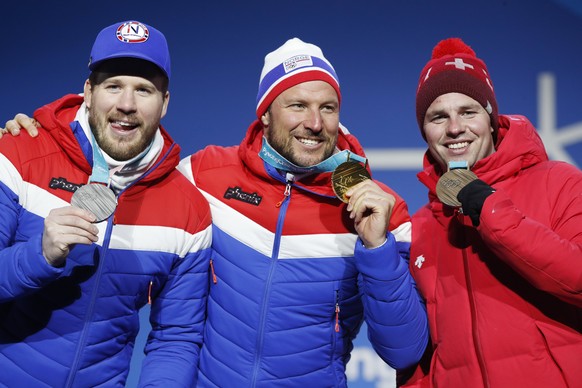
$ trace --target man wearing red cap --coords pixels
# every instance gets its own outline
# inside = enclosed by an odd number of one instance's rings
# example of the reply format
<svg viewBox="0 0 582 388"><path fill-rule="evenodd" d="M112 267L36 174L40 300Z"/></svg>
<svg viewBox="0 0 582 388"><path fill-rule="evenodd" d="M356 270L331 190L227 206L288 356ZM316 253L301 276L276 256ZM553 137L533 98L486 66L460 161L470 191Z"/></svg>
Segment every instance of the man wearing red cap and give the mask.
<svg viewBox="0 0 582 388"><path fill-rule="evenodd" d="M461 39L453 38L439 42L434 49L432 58L421 72L416 99L417 121L428 147L424 159L424 169L417 178L429 188L429 203L413 216L410 268L427 304L432 343L420 365L414 370L399 373L399 385L414 387L579 387L582 379L582 173L572 165L549 160L541 140L532 124L523 116L499 115L492 82L484 62Z"/></svg>

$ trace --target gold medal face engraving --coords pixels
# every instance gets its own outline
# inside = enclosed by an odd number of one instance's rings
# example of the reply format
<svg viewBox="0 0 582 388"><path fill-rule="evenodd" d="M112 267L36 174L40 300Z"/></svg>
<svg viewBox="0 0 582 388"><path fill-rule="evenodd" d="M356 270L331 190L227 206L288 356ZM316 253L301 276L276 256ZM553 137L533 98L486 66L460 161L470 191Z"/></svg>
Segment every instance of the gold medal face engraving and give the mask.
<svg viewBox="0 0 582 388"><path fill-rule="evenodd" d="M339 199L346 203L349 201L344 194L352 187L361 182L371 178L367 170L361 163L348 161L339 165L334 171L331 178L333 191Z"/></svg>
<svg viewBox="0 0 582 388"><path fill-rule="evenodd" d="M461 203L457 199L457 195L461 189L478 177L470 170L461 168L457 168L448 171L439 178L436 188L436 193L441 202L452 207L460 207Z"/></svg>
<svg viewBox="0 0 582 388"><path fill-rule="evenodd" d="M117 201L114 192L103 184L86 184L75 191L71 200L71 205L88 211L94 214L96 218L96 223L106 220L114 211L117 205Z"/></svg>

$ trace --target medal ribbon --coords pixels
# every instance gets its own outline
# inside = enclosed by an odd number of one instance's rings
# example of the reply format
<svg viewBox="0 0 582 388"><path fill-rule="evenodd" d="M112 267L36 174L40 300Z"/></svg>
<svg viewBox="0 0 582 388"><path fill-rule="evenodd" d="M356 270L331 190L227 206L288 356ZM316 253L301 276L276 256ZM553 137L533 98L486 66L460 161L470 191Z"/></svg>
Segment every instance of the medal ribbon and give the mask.
<svg viewBox="0 0 582 388"><path fill-rule="evenodd" d="M342 151L334 154L325 160L316 165L305 167L298 166L290 162L271 147L267 140L263 136L262 146L259 155L264 161L275 168L294 173L304 174L307 173L318 173L334 171L339 165L349 160L352 160L366 164L367 162L366 158L360 156L347 150Z"/></svg>
<svg viewBox="0 0 582 388"><path fill-rule="evenodd" d="M93 157L93 164L92 173L89 179L89 182L96 182L104 184L105 186L109 186L109 167L103 156L100 149L96 143L96 140L91 132L91 138Z"/></svg>
<svg viewBox="0 0 582 388"><path fill-rule="evenodd" d="M449 166L448 164L449 170L460 169L469 169L468 162L466 161L449 161Z"/></svg>
<svg viewBox="0 0 582 388"><path fill-rule="evenodd" d="M110 175L109 170L109 166L100 150L92 133L90 130L85 130L81 124L82 118L76 117L76 120L70 123L70 126L83 152L87 159L91 157L90 152L92 155L92 173L89 179L89 183L96 182L103 184L108 187ZM89 149L89 144L87 140L91 140L91 149Z"/></svg>

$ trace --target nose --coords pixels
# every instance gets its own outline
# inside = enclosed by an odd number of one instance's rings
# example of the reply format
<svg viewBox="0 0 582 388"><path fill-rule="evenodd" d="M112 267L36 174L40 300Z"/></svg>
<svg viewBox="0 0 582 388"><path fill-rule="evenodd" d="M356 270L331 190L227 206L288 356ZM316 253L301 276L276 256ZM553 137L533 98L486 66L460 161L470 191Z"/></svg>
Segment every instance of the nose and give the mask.
<svg viewBox="0 0 582 388"><path fill-rule="evenodd" d="M458 136L460 133L464 132L464 128L463 127L461 118L457 115L451 115L449 118L448 123L446 127L446 131L449 136L454 137Z"/></svg>
<svg viewBox="0 0 582 388"><path fill-rule="evenodd" d="M319 109L313 108L314 109L309 109L306 113L307 116L303 122L303 126L308 129L315 133L319 133L323 128L323 122L322 115Z"/></svg>
<svg viewBox="0 0 582 388"><path fill-rule="evenodd" d="M134 96L134 91L129 88L125 88L119 96L117 103L117 109L125 113L130 113L135 112L137 108L135 94Z"/></svg>

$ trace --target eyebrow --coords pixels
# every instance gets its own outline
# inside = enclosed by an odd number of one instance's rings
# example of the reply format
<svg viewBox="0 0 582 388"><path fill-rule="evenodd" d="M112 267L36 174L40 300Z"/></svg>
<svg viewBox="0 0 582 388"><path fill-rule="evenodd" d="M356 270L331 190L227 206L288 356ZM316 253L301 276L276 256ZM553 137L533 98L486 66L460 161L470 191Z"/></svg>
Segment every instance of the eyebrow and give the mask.
<svg viewBox="0 0 582 388"><path fill-rule="evenodd" d="M482 106L478 103L466 103L468 104L463 104L456 107L455 106L455 110L462 111L468 110L471 109L476 109L478 110ZM427 112L427 116L429 114L439 114L446 113L448 109L446 108L439 108L431 111L430 108Z"/></svg>

